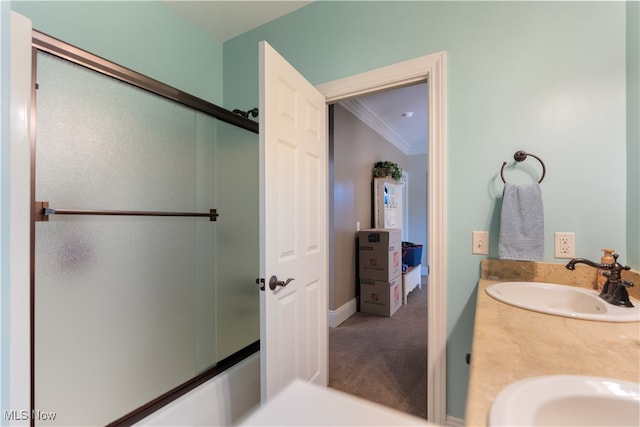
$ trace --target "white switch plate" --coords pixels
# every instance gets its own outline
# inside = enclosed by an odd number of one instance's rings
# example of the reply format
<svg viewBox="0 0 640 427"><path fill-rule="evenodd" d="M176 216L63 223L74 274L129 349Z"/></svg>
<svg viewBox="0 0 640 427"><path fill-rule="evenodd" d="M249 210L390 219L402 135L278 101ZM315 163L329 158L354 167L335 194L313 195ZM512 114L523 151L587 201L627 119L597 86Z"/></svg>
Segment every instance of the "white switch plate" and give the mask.
<svg viewBox="0 0 640 427"><path fill-rule="evenodd" d="M488 231L472 231L472 254L488 255L489 251L489 236Z"/></svg>
<svg viewBox="0 0 640 427"><path fill-rule="evenodd" d="M555 258L575 258L575 232L554 232L555 252Z"/></svg>

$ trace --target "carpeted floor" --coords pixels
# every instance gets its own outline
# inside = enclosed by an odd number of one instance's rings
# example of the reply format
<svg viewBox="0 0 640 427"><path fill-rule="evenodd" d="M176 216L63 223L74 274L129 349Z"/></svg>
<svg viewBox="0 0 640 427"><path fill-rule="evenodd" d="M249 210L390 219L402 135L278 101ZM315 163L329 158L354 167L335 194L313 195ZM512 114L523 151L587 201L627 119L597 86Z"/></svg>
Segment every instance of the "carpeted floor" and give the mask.
<svg viewBox="0 0 640 427"><path fill-rule="evenodd" d="M329 387L337 389L393 408L407 413L426 418L426 403L427 287L424 276L422 289L416 289L409 294L407 305L403 306L390 318L357 312L336 328L330 328L329 337Z"/></svg>

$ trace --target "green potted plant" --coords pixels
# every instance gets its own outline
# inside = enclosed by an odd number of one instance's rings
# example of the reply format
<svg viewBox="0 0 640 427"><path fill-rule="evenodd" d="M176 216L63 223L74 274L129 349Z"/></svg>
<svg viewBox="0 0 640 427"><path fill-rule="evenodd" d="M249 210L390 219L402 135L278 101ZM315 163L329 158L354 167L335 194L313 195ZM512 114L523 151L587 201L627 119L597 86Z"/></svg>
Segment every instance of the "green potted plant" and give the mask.
<svg viewBox="0 0 640 427"><path fill-rule="evenodd" d="M402 170L396 163L389 161L379 161L374 164L372 172L374 177L384 177L388 176L398 182L401 178L402 174Z"/></svg>

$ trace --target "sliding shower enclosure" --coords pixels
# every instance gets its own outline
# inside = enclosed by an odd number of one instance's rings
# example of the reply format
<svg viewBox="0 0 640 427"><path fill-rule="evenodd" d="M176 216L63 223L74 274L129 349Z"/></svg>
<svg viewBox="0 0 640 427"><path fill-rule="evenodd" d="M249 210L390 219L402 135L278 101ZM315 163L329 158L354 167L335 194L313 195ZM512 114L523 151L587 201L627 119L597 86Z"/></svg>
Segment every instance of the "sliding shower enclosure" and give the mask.
<svg viewBox="0 0 640 427"><path fill-rule="evenodd" d="M257 125L246 119L235 120L228 112L141 76L114 65L92 66L107 63L88 54L67 55L78 50L38 34L34 42L34 84L33 199L33 341L32 346L33 410L48 416L35 425L104 425L115 421L254 345L259 339L258 240ZM58 49L38 48L53 43Z"/></svg>

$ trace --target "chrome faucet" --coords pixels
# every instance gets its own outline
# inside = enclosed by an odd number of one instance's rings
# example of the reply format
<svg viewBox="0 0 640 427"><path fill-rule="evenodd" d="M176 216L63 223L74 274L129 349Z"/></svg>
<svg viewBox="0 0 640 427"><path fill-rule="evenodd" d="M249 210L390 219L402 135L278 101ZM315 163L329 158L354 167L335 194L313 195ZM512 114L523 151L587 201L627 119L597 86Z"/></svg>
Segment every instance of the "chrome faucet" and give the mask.
<svg viewBox="0 0 640 427"><path fill-rule="evenodd" d="M575 264L582 263L597 269L605 270L604 275L608 278L599 296L607 302L614 305L628 307L634 307L629 298L628 293L626 288L634 286L632 282L622 280L621 275L621 271L630 270L630 266L623 266L616 261L620 255L613 253L614 263L608 264L597 263L583 258L574 258L567 263L566 268L570 270L575 270Z"/></svg>

